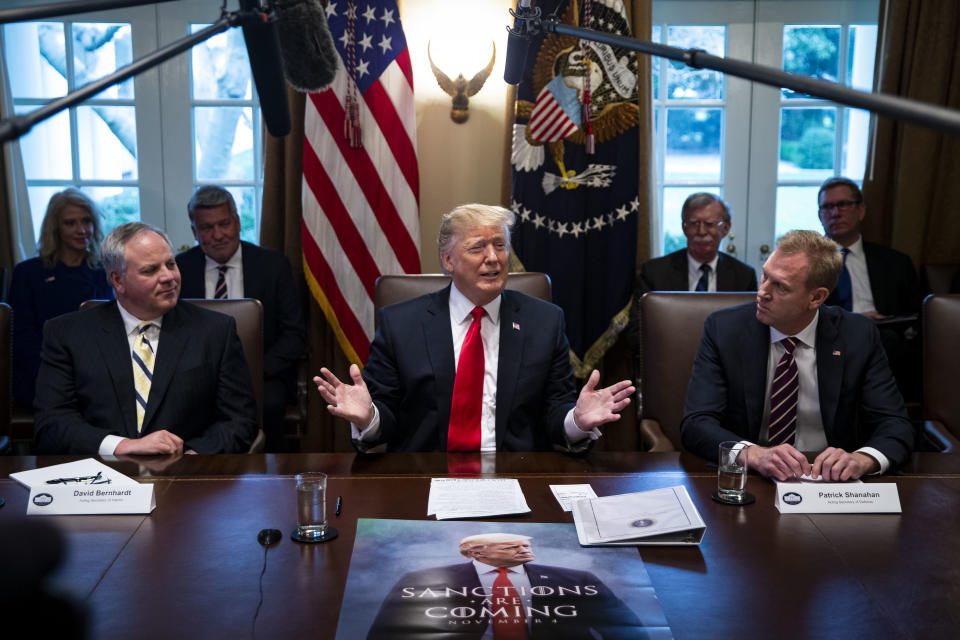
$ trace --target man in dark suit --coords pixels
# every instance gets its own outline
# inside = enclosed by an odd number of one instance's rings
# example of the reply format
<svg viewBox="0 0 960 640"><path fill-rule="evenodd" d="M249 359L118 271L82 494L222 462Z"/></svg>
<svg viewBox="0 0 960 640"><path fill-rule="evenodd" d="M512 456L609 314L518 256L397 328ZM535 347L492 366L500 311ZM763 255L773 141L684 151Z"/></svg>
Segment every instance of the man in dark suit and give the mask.
<svg viewBox="0 0 960 640"><path fill-rule="evenodd" d="M645 638L646 634L638 617L594 573L531 563L535 559L528 536L503 533L471 535L461 541L460 551L470 562L410 572L401 577L385 598L367 636L368 640L438 636L445 638L480 639L491 624L495 627L492 637L569 639L592 638Z"/></svg>
<svg viewBox="0 0 960 640"><path fill-rule="evenodd" d="M690 195L685 201L681 210L683 231L687 239L687 247L662 257L649 260L642 265L637 282L637 299L648 291L753 291L757 289L757 280L753 268L732 257L719 252L720 241L730 229L731 221L728 204L713 194L702 192Z"/></svg>
<svg viewBox="0 0 960 640"><path fill-rule="evenodd" d="M178 302L180 277L168 237L159 230L140 222L121 225L108 234L101 248L103 264L117 301L59 317L46 323L35 405L37 409L35 440L40 454L116 455L245 452L257 434L256 410L248 371L233 318Z"/></svg>
<svg viewBox="0 0 960 640"><path fill-rule="evenodd" d="M919 312L922 296L916 272L911 260L907 255L886 246L864 241L861 235L861 227L866 211L861 191L855 182L846 177L831 177L821 185L818 194L819 217L826 235L837 244L838 250L842 252L845 275L841 271L841 281L827 299L826 304L842 306L846 310L864 314L875 319L886 317L915 314Z"/></svg>
<svg viewBox="0 0 960 640"><path fill-rule="evenodd" d="M756 303L715 312L707 319L690 380L681 432L683 446L706 459L716 460L719 442L733 440L744 444L740 456L761 474L782 480L805 474L822 475L825 480L848 480L898 467L906 461L916 438L885 357L876 328L868 318L822 305L838 279L842 262L832 242L812 231L793 231L780 238L778 246L764 266ZM800 451L818 451L812 466Z"/></svg>
<svg viewBox="0 0 960 640"><path fill-rule="evenodd" d="M596 427L617 419L635 390L627 380L598 390L599 373L594 370L579 395L575 392L562 311L554 305L505 288L507 277L509 230L515 216L504 208L482 205L462 205L443 217L438 241L441 265L452 277L452 287L382 309L369 360L362 376L356 364L349 369L353 385L343 383L325 367L314 380L331 413L351 421L353 441L361 451L385 441L388 451L524 451L549 449L552 445L581 450L599 436Z"/></svg>
<svg viewBox="0 0 960 640"><path fill-rule="evenodd" d="M180 254L176 258L182 277L181 297L186 298L255 298L263 304L264 353L263 418L267 452L285 451L283 419L286 402L294 396L299 363L306 350L306 338L299 297L289 261L282 253L240 241L241 224L234 199L229 191L217 186L202 186L195 192L188 205L188 213L198 246Z"/></svg>

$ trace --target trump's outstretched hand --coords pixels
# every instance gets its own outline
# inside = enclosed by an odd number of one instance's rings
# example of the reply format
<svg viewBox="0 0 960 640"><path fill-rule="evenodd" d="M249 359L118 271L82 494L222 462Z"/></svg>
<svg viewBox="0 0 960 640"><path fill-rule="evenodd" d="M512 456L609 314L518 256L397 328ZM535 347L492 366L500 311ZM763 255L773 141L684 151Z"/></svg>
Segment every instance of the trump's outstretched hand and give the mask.
<svg viewBox="0 0 960 640"><path fill-rule="evenodd" d="M593 370L581 391L574 409L574 421L578 428L584 431L589 431L603 424L619 420L621 411L630 404L630 397L635 393L636 389L629 380L623 380L605 388L596 389L600 376L598 370Z"/></svg>
<svg viewBox="0 0 960 640"><path fill-rule="evenodd" d="M321 376L312 378L323 398L328 404L327 409L331 414L345 419L362 429L369 425L374 416L374 408L370 394L357 365L351 364L349 371L353 384L348 384L341 381L327 368L321 368Z"/></svg>

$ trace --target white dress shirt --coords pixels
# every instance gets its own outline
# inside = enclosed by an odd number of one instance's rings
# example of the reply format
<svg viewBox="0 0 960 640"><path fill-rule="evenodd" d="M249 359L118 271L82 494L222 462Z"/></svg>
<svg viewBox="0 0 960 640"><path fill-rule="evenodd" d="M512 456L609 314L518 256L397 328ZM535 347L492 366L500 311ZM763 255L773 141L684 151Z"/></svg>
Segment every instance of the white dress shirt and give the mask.
<svg viewBox="0 0 960 640"><path fill-rule="evenodd" d="M242 245L238 245L237 250L225 264L228 268L225 274L225 280L228 298L244 298L242 259ZM204 273L205 283L205 298L214 299L219 272L217 268L221 265L205 254L205 269Z"/></svg>
<svg viewBox="0 0 960 640"><path fill-rule="evenodd" d="M852 291L852 311L856 313L863 313L876 311L868 273L862 237L861 235L856 241L848 247L849 252L846 259L846 266L851 279ZM838 244L838 251L842 251L842 246Z"/></svg>
<svg viewBox="0 0 960 640"><path fill-rule="evenodd" d="M798 371L798 396L796 433L794 447L800 451L822 452L828 446L819 405L818 376L816 364L816 333L819 317L819 309L813 319L803 330L793 336L799 341L794 351L794 358ZM771 386L776 367L785 350L780 341L788 336L770 326L770 337L763 418L760 431L760 442L766 445L768 437ZM861 447L857 452L865 453L878 461L880 465L879 473L884 473L890 466L889 460L879 451L871 447ZM755 444L748 441L742 441L744 445ZM841 429L847 425L838 425Z"/></svg>
<svg viewBox="0 0 960 640"><path fill-rule="evenodd" d="M481 421L481 452L496 452L496 391L499 354L500 316L501 296L497 296L494 300L483 307L486 312L481 322L481 336L484 354L484 370ZM471 312L475 306L451 283L449 306L456 370L463 341L472 322ZM575 424L572 408L565 417L564 428L568 449L575 451L584 450L591 440L596 440L602 435L598 429L583 431ZM375 440L379 433L379 411L374 403L374 417L368 426L361 431L356 424L351 423L351 438L369 442Z"/></svg>
<svg viewBox="0 0 960 640"><path fill-rule="evenodd" d="M138 334L138 328L143 321L129 313L118 301L118 306L128 341L130 357L130 366L133 367L132 355ZM159 350L159 339L163 316L156 317L148 320L154 324L146 330L147 337L153 348L155 360ZM118 444L125 438L117 435L107 435L101 442L98 451L99 456L112 456Z"/></svg>
<svg viewBox="0 0 960 640"><path fill-rule="evenodd" d="M712 260L702 263L696 260L687 251L688 267L688 291L695 291L702 274L701 268L702 264L706 264L710 266L710 272L708 278L708 292L717 292L717 276L716 271L719 258L719 253L715 254Z"/></svg>

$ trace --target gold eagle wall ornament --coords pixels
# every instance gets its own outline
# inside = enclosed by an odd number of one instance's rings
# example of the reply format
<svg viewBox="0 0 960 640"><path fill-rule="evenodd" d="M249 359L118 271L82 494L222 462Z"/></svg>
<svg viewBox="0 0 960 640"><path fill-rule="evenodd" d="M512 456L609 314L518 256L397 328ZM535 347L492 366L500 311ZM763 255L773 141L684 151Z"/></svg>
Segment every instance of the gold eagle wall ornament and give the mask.
<svg viewBox="0 0 960 640"><path fill-rule="evenodd" d="M458 124L467 121L469 114L468 110L469 98L475 95L483 86L493 69L496 55L495 42L492 40L493 52L491 58L487 66L479 72L468 82L461 72L453 81L433 61L430 52L430 43L428 40L428 58L432 71L436 78L439 85L446 93L452 97L451 119Z"/></svg>

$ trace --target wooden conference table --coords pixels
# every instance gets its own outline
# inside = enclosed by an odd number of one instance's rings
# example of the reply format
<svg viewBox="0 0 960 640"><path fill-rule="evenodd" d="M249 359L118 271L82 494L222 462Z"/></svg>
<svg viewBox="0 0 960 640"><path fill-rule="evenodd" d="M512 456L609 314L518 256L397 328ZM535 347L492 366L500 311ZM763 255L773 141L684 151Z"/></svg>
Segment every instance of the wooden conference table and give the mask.
<svg viewBox="0 0 960 640"><path fill-rule="evenodd" d="M349 454L186 456L164 468L147 469L133 462L108 463L125 473L154 483L158 508L148 516L50 516L66 534L70 552L55 581L85 601L92 619L92 638L250 638L264 553L256 538L260 528L281 528L285 538L269 550L256 633L257 638L332 638L335 634L358 517L425 519L430 477L449 475L448 463L463 460L442 454L403 454L360 456ZM715 470L688 454L593 453L581 458L552 453L491 455L484 461L486 472L518 478L532 513L502 521L573 522L552 497L549 484L590 482L599 496L683 484L709 527L700 547L638 547L675 638L956 638L960 615L960 455L916 454L903 475L875 480L897 482L903 510L901 515L780 515L773 505L773 483L751 475L747 488L758 500L748 507L725 507L709 499L716 486ZM341 516L329 516L340 537L326 544L297 544L288 538L296 523L294 474L305 470L329 473L328 509L339 494L343 502ZM0 511L0 526L25 513L28 491L7 477L10 472L68 461L66 457L4 457L0 459L0 494L8 503Z"/></svg>

